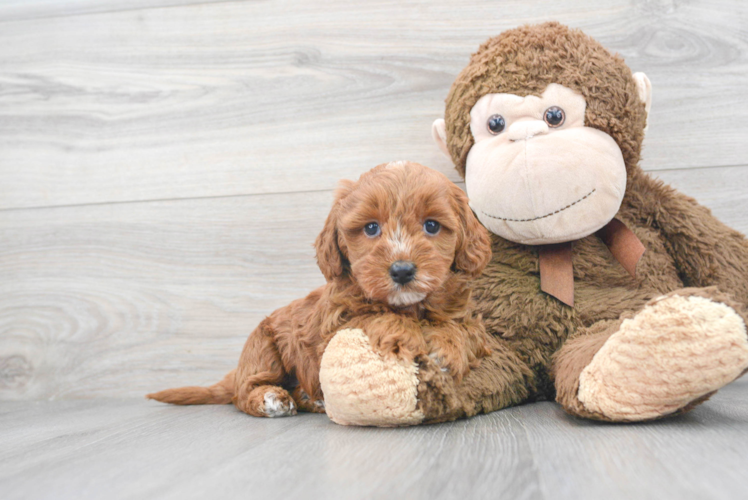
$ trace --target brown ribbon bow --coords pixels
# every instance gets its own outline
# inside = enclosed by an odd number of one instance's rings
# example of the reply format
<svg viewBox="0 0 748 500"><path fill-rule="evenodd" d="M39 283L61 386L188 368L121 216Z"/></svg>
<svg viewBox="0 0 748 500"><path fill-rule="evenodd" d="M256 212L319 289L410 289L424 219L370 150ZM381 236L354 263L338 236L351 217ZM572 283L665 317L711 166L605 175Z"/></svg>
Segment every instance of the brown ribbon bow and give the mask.
<svg viewBox="0 0 748 500"><path fill-rule="evenodd" d="M541 285L541 290L570 306L574 307L574 285L572 261L571 242L558 243L560 244L543 245L538 247ZM645 251L645 247L638 238L624 223L617 219L614 219L601 229L595 233L606 245L614 257L632 277L636 277L636 266Z"/></svg>

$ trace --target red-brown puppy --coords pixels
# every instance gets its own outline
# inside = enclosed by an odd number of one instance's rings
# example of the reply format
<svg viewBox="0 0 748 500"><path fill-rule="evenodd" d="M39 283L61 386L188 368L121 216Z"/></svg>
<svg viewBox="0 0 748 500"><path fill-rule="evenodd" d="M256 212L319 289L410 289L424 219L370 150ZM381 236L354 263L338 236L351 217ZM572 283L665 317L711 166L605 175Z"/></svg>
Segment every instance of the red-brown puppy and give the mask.
<svg viewBox="0 0 748 500"><path fill-rule="evenodd" d="M272 417L295 414L296 409L323 413L324 405L319 380L320 359L330 339L342 328L361 328L366 332L375 350L386 356L395 355L409 360L431 355L456 377L461 379L487 352L487 337L480 320L473 311L469 281L481 273L491 256L489 235L469 208L466 195L442 174L415 163L393 162L375 168L361 176L358 182L344 181L338 189L332 209L316 242L318 264L328 283L308 295L272 313L248 337L237 368L212 387L188 387L166 390L147 396L152 399L175 404L216 404L233 402L241 410L251 415Z"/></svg>

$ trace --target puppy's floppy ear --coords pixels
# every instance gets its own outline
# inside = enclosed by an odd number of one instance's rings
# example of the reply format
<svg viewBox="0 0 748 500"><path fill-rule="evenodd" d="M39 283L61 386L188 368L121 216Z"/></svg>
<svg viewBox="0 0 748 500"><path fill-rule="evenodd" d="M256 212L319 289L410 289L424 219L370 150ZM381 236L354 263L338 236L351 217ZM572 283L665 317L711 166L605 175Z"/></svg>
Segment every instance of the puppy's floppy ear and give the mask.
<svg viewBox="0 0 748 500"><path fill-rule="evenodd" d="M464 272L473 278L480 275L490 260L491 256L491 243L488 231L478 220L469 206L467 195L456 185L452 185L452 194L462 227L457 232L458 238L454 264L456 269Z"/></svg>
<svg viewBox="0 0 748 500"><path fill-rule="evenodd" d="M337 225L343 199L353 190L354 182L347 180L343 180L339 184L331 210L326 219L323 229L316 239L315 244L316 255L318 266L328 282L343 275L348 264L346 256L340 246Z"/></svg>

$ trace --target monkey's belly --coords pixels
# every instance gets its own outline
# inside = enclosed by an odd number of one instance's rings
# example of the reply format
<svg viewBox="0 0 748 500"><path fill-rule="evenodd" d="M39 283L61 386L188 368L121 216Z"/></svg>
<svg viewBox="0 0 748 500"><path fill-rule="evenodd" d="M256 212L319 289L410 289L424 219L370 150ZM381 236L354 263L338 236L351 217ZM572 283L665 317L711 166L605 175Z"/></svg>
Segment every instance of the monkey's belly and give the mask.
<svg viewBox="0 0 748 500"><path fill-rule="evenodd" d="M535 247L518 245L494 236L493 258L483 275L475 283L474 296L488 330L509 340L536 341L552 351L579 327L588 326L600 320L618 319L622 313L639 310L650 299L680 288L683 284L659 234L649 227L638 227L628 224L647 249L638 264L636 278L629 275L601 240L593 235L574 242L572 248L572 258L574 271L575 305L573 309L541 291L537 251Z"/></svg>
<svg viewBox="0 0 748 500"><path fill-rule="evenodd" d="M572 256L575 272L575 313L578 325L588 326L602 319L618 319L623 312L638 311L648 300L683 287L674 263L667 251L664 241L658 233L648 227L636 227L628 224L644 245L646 250L636 268L636 278L628 274L598 237L590 236L574 243Z"/></svg>

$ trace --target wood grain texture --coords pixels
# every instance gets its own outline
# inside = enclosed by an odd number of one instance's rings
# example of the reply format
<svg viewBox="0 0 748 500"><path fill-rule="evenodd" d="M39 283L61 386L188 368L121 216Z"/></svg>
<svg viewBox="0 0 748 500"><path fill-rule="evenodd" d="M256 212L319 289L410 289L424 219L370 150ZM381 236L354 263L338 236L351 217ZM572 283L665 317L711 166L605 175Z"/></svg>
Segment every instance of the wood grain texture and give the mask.
<svg viewBox="0 0 748 500"><path fill-rule="evenodd" d="M20 399L137 396L170 386L216 382L235 364L246 337L264 316L325 282L316 266L312 245L333 200L331 191L207 199L128 203L0 211L0 399ZM709 205L717 216L737 229L748 233L748 167L733 167L657 172L661 177Z"/></svg>
<svg viewBox="0 0 748 500"><path fill-rule="evenodd" d="M103 205L46 209L0 211L0 370L0 398L44 398L137 395L181 382L207 383L235 366L243 342L263 317L325 282L316 265L312 245L332 202L331 192L177 201Z"/></svg>
<svg viewBox="0 0 748 500"><path fill-rule="evenodd" d="M533 499L743 498L748 490L748 378L730 385L693 413L663 422L626 426L603 425L569 418L553 403L532 404L450 424L404 429L344 428L317 414L277 420L249 418L229 406L176 408L132 398L169 386L213 383L234 366L247 335L264 316L323 283L311 245L333 201L331 190L339 178L354 178L378 163L408 157L459 178L430 139L430 123L443 112L443 100L454 77L483 40L517 24L555 19L582 29L625 57L634 70L647 72L654 85L654 105L644 151L644 167L711 208L717 217L744 233L748 232L748 124L741 116L748 104L748 4L739 0L466 1L220 0L0 0L0 499L118 498L502 498Z"/></svg>
<svg viewBox="0 0 748 500"><path fill-rule="evenodd" d="M176 407L135 400L0 402L0 488L4 500L28 498L124 499L129 498L170 499L214 498L435 499L472 498L629 500L633 498L684 499L740 499L748 489L748 454L748 379L730 385L692 413L664 421L632 425L601 424L567 417L554 402L535 403L453 423L402 429L351 428L335 425L323 415L304 414L284 419L261 419L243 415L230 406Z"/></svg>
<svg viewBox="0 0 748 500"><path fill-rule="evenodd" d="M744 27L748 24L748 3L737 0L623 0L551 2L419 1L414 2L317 0L212 3L74 15L125 2L80 0L54 10L56 17L14 20L7 7L0 38L0 208L70 205L125 201L327 190L341 177L352 177L378 163L407 157L457 176L430 139L430 123L443 113L443 101L454 78L483 40L517 24L555 19L580 28L626 58L632 69L647 72L654 84L654 104L643 164L648 169L741 165L748 156L748 124L741 115L748 104L748 41Z"/></svg>
<svg viewBox="0 0 748 500"><path fill-rule="evenodd" d="M742 498L748 490L748 477L745 473L748 457L745 452L748 439L748 382L743 379L727 387L701 407L681 417L637 425L612 425L576 419L567 415L556 405L534 405L522 407L523 423L535 432L527 432L532 455L540 458L536 462L546 498L610 498L615 499L654 498L725 499Z"/></svg>
<svg viewBox="0 0 748 500"><path fill-rule="evenodd" d="M231 0L0 0L0 23L11 21L82 15L91 14L160 8L197 4L206 4L233 1Z"/></svg>

